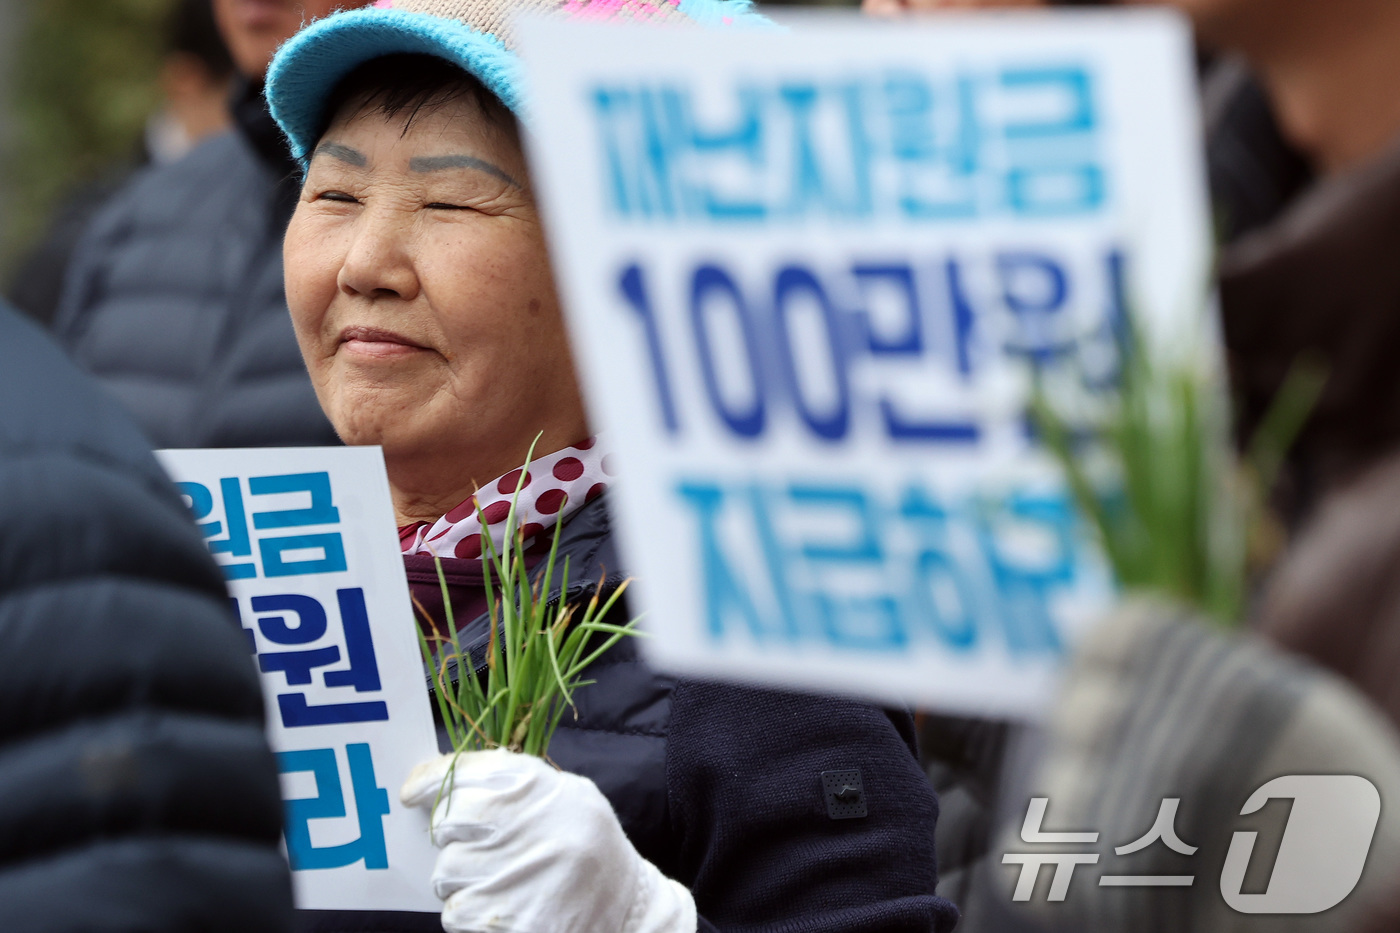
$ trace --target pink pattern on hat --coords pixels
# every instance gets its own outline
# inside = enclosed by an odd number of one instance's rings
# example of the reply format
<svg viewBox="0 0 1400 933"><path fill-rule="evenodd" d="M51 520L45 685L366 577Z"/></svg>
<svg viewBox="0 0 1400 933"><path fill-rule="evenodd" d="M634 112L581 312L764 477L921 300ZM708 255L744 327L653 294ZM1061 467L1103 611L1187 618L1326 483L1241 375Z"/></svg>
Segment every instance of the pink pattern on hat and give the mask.
<svg viewBox="0 0 1400 933"><path fill-rule="evenodd" d="M679 8L679 0L658 0L654 2L647 0L564 0L559 9L567 15L577 19L588 20L608 20L621 17L622 13L642 13L648 15L661 14L665 8Z"/></svg>

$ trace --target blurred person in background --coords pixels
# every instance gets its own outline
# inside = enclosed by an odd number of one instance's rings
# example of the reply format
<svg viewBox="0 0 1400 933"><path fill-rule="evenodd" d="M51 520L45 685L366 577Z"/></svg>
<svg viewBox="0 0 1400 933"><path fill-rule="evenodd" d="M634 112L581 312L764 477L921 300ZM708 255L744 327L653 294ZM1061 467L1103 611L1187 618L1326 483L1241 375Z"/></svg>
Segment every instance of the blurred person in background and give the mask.
<svg viewBox="0 0 1400 933"><path fill-rule="evenodd" d="M263 734L264 706L248 647L228 607L228 593L183 504L129 418L72 365L40 329L0 303L0 929L8 933L289 933L294 928L290 874L280 848L282 812L277 766Z"/></svg>
<svg viewBox="0 0 1400 933"><path fill-rule="evenodd" d="M229 127L231 120L228 103L234 76L233 62L215 23L209 0L180 0L172 12L170 49L162 64L160 78L164 106L148 122L144 141L151 160L157 163L173 162L187 154L199 142Z"/></svg>
<svg viewBox="0 0 1400 933"><path fill-rule="evenodd" d="M1400 724L1400 593L1392 583L1400 563L1400 371L1392 358L1400 337L1400 139L1400 5L1390 0L1170 0L1191 17L1203 44L1223 56L1205 82L1210 178L1225 241L1220 254L1220 298L1233 384L1242 403L1240 434L1248 437L1295 362L1311 356L1327 368L1327 385L1294 450L1280 497L1295 531L1294 544L1264 591L1256 622L1266 634L1351 679Z"/></svg>
<svg viewBox="0 0 1400 933"><path fill-rule="evenodd" d="M295 202L300 175L262 101L262 80L275 49L305 23L341 7L362 6L365 0L213 0L213 14L236 69L232 130L214 136L177 161L144 169L102 208L83 237L67 275L54 327L73 357L125 405L156 447L215 447L331 444L336 439L316 400L296 346L282 289L281 239Z"/></svg>
<svg viewBox="0 0 1400 933"><path fill-rule="evenodd" d="M1351 683L1254 635L1230 634L1186 605L1153 596L1127 600L1078 644L1044 726L1005 773L1000 828L987 873L972 902L959 905L974 923L960 930L1026 933L1380 933L1400 926L1400 737L1392 723ZM1048 902L1044 889L1025 901L1011 899L1022 869L1000 863L1000 853L1026 852L1032 797L1049 802L1041 827L1090 831L1096 835L1071 848L1094 865L1075 875L1064 898ZM1158 885L1122 879L1187 879Z"/></svg>
<svg viewBox="0 0 1400 933"><path fill-rule="evenodd" d="M159 76L164 106L148 120L141 148L134 161L115 165L100 178L83 185L60 205L47 232L17 267L8 297L18 309L45 325L52 325L66 272L78 240L102 205L143 165L170 163L184 156L199 142L229 126L228 101L233 73L232 61L214 22L209 0L179 0L169 16L166 51Z"/></svg>
<svg viewBox="0 0 1400 933"><path fill-rule="evenodd" d="M1190 16L1202 47L1208 169L1221 238L1220 291L1232 380L1240 402L1239 435L1249 438L1295 363L1317 358L1326 366L1330 381L1290 459L1279 501L1299 537L1265 593L1255 623L1278 643L1346 676L1400 724L1400 588L1389 584L1400 557L1400 455L1389 455L1400 443L1400 371L1389 360L1400 341L1400 184L1400 5L1390 0L1160 0ZM943 800L939 856L963 861L941 867L942 893L967 906L967 867L987 846L990 815L1006 752L1005 731L998 724L927 716L921 734L926 763ZM944 9L1060 5L1019 0L865 0L864 11L888 15ZM975 924L975 906L964 915Z"/></svg>
<svg viewBox="0 0 1400 933"><path fill-rule="evenodd" d="M1204 82L1209 168L1224 241L1220 257L1220 290L1225 336L1234 385L1242 403L1240 432L1248 438L1294 362L1309 354L1328 368L1328 385L1291 458L1284 499L1288 518L1296 527L1329 492L1341 489L1400 444L1400 372L1390 359L1400 332L1400 186L1400 4L1386 0L1168 0L1191 17L1202 45L1220 57Z"/></svg>
<svg viewBox="0 0 1400 933"><path fill-rule="evenodd" d="M1128 0L1177 7L1191 18L1206 58L1203 88L1210 180L1221 237L1220 289L1233 381L1241 402L1240 434L1250 436L1293 364L1304 354L1318 358L1329 368L1330 383L1291 460L1282 501L1290 523L1299 524L1328 492L1346 485L1400 442L1400 372L1389 364L1388 348L1400 340L1400 267L1389 258L1400 249L1400 55L1400 3L1380 0ZM956 9L1075 5L1054 0L865 0L863 10L880 14Z"/></svg>
<svg viewBox="0 0 1400 933"><path fill-rule="evenodd" d="M1144 804L1171 797L1182 801L1176 828L1218 874L1228 836L1220 828L1250 792L1280 774L1354 773L1372 780L1388 803L1400 795L1400 678L1400 449L1400 374L1390 357L1400 338L1400 119L1400 5L1390 0L1167 0L1190 16L1209 61L1203 83L1210 183L1220 230L1219 291L1232 382L1240 401L1239 434L1250 438L1294 365L1311 358L1326 366L1327 384L1290 458L1279 500L1294 535L1289 551L1263 588L1252 624L1269 639L1351 682L1271 651L1258 640L1211 638L1203 627L1151 611L1122 614L1081 647L1039 755L1039 793L1052 799L1058 825L1091 827L1118 842L1141 834ZM1400 928L1400 872L1393 808L1387 804L1360 886L1340 906L1317 916L1248 918L1228 910L1210 886L1185 898L1164 890L1079 891L1047 926L1066 930L1392 930ZM977 889L977 904L960 903L969 921L1007 910L1003 877ZM1160 848L1133 867L1143 874L1184 870L1182 858ZM997 929L1036 928L1026 918L1001 915L982 926ZM1006 767L1010 785L1022 769Z"/></svg>

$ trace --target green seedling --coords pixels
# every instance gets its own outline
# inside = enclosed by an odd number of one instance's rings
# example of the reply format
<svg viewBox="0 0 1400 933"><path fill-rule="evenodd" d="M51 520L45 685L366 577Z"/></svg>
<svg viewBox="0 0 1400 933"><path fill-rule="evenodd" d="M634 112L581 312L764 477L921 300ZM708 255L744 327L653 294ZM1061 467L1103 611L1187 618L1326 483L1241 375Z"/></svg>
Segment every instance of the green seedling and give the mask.
<svg viewBox="0 0 1400 933"><path fill-rule="evenodd" d="M1325 380L1321 365L1306 360L1295 365L1243 456L1236 455L1231 439L1228 397L1222 385L1191 360L1155 360L1131 326L1121 352L1120 377L1103 408L1091 417L1071 419L1052 403L1039 372L1036 376L1031 413L1047 446L1065 474L1077 506L1095 530L1117 580L1125 590L1162 597L1197 610L1224 626L1239 624L1244 615L1252 577L1251 542L1260 539L1259 528L1270 520L1267 497L1285 455L1315 404Z"/></svg>
<svg viewBox="0 0 1400 933"><path fill-rule="evenodd" d="M484 657L473 658L460 643L441 560L435 558L449 634L436 636L434 646L419 627L420 649L433 674L436 700L452 746L457 752L501 748L546 758L551 739L565 714L574 706L575 692L593 681L585 679L587 667L624 637L638 634L635 618L622 626L605 621L625 592L626 581L605 597L602 579L584 604L564 598L550 599L557 569L561 594L569 593L569 561L557 566L561 523L555 525L549 556L532 572L527 568L516 510L527 470L522 468L506 521L504 542L498 552L488 533L482 536L486 591L491 627ZM525 466L533 457L533 443Z"/></svg>

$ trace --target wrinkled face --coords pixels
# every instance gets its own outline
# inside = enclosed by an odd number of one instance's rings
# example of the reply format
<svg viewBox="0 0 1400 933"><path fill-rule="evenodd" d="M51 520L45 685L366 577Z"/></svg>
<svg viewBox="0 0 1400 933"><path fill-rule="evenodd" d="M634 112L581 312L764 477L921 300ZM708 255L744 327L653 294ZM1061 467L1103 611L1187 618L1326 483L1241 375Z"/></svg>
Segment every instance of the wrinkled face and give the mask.
<svg viewBox="0 0 1400 933"><path fill-rule="evenodd" d="M239 71L249 77L260 78L264 75L277 47L303 26L336 10L364 6L370 0L213 0L214 13L221 34Z"/></svg>
<svg viewBox="0 0 1400 933"><path fill-rule="evenodd" d="M285 238L286 293L299 343L322 406L347 444L383 444L392 482L412 470L440 469L445 490L453 471L468 471L482 483L520 464L535 433L546 432L542 453L587 436L587 428L524 158L517 135L490 122L473 99L461 98L406 118L370 112L348 117L354 102L332 123L313 154L299 203Z"/></svg>

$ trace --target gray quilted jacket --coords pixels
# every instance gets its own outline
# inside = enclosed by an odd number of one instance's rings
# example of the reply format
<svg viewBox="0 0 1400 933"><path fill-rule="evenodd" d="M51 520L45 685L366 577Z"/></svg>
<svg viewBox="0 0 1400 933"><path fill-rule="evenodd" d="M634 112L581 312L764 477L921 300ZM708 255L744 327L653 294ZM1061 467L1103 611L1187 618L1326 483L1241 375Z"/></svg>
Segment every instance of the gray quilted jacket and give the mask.
<svg viewBox="0 0 1400 933"><path fill-rule="evenodd" d="M299 354L285 304L280 243L296 197L298 175L255 88L249 87L235 99L236 130L211 138L177 163L151 167L135 175L99 212L79 245L66 279L54 328L72 356L128 409L156 447L217 447L331 444L336 438L317 402Z"/></svg>

